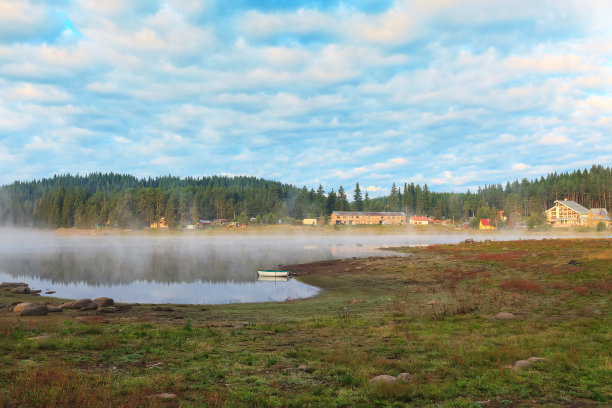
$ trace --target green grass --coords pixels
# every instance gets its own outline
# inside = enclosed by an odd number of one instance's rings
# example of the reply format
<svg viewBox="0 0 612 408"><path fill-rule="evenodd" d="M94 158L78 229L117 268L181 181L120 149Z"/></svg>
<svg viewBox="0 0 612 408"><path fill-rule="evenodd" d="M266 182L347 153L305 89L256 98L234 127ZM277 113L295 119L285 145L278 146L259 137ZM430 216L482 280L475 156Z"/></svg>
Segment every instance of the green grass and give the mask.
<svg viewBox="0 0 612 408"><path fill-rule="evenodd" d="M312 299L279 303L189 306L162 315L146 305L127 308L116 315L95 316L94 312L67 311L49 316L18 318L3 308L0 317L0 406L65 407L77 406L276 407L329 406L364 407L428 406L445 407L609 406L612 402L612 248L609 240L533 240L437 246L404 250L410 257L354 259L310 266L301 280L325 289ZM375 385L367 381L379 374L397 375L403 372L412 373L413 382ZM519 371L505 367L534 355L546 359ZM520 319L502 322L491 318L500 311L514 312ZM5 305L26 298L0 292L0 303ZM166 392L176 394L178 398L165 401L153 396ZM54 335L44 340L29 340L42 334ZM579 260L578 265L568 265L570 259Z"/></svg>

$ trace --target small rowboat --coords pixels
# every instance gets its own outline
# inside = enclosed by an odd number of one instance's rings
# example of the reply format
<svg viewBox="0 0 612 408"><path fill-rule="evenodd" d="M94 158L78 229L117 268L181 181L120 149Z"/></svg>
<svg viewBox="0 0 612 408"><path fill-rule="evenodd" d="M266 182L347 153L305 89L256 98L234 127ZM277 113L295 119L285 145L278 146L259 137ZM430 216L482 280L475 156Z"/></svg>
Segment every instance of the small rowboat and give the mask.
<svg viewBox="0 0 612 408"><path fill-rule="evenodd" d="M258 276L263 277L288 277L289 271L266 270L257 270L258 274Z"/></svg>

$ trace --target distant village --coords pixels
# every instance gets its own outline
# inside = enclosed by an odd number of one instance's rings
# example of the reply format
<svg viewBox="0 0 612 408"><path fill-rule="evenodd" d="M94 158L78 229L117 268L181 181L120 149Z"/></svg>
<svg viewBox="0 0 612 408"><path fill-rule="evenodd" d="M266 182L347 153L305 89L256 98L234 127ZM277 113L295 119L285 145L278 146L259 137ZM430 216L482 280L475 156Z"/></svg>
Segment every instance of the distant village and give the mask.
<svg viewBox="0 0 612 408"><path fill-rule="evenodd" d="M501 225L508 226L508 219L503 210L496 212L494 218L473 219L469 222L465 222L457 225L450 219L441 220L426 216L408 216L403 212L336 211L332 212L330 217L308 218L295 222L304 225L366 225L400 225L429 226L444 225L462 228L476 227L480 230L496 230ZM552 227L599 227L610 228L612 222L606 208L594 208L588 209L572 200L556 200L553 206L545 211L545 222ZM231 221L224 219L199 220L194 224L183 226L187 230L198 230L218 226L230 228L247 228L247 223ZM159 220L150 224L150 229L166 229L170 227L163 216ZM520 227L526 225L524 220L514 220L511 227ZM248 220L252 223L257 222L257 218L253 217ZM283 222L279 219L278 224Z"/></svg>

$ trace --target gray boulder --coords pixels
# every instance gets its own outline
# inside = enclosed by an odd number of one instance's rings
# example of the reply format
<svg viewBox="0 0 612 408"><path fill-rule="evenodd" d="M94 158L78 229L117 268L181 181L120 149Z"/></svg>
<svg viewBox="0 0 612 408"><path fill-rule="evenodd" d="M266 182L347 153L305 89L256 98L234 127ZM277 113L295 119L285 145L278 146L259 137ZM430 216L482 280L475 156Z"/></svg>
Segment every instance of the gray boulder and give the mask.
<svg viewBox="0 0 612 408"><path fill-rule="evenodd" d="M18 313L22 311L26 308L30 306L32 306L35 304L28 302L24 302L16 305L11 309L13 312Z"/></svg>
<svg viewBox="0 0 612 408"><path fill-rule="evenodd" d="M48 306L40 305L32 305L23 309L20 313L21 316L36 316L47 315L49 311L47 307Z"/></svg>
<svg viewBox="0 0 612 408"><path fill-rule="evenodd" d="M15 287L10 290L11 293L20 294L29 294L31 293L31 289L27 286L18 286L20 287Z"/></svg>
<svg viewBox="0 0 612 408"><path fill-rule="evenodd" d="M399 374L396 379L401 382L405 383L412 382L413 379L412 375L406 372Z"/></svg>
<svg viewBox="0 0 612 408"><path fill-rule="evenodd" d="M81 309L89 306L94 303L97 309L97 304L95 304L91 299L83 298L85 299L80 299L60 305L61 308L74 309Z"/></svg>
<svg viewBox="0 0 612 408"><path fill-rule="evenodd" d="M397 381L397 378L393 376L389 375L379 375L369 380L369 383L373 384L378 383L393 383Z"/></svg>
<svg viewBox="0 0 612 408"><path fill-rule="evenodd" d="M104 297L100 297L93 300L99 307L107 307L112 306L114 305L114 301L112 298Z"/></svg>
<svg viewBox="0 0 612 408"><path fill-rule="evenodd" d="M2 282L0 285L0 290L7 290L7 291L17 287L26 286L28 286L28 284L23 282Z"/></svg>

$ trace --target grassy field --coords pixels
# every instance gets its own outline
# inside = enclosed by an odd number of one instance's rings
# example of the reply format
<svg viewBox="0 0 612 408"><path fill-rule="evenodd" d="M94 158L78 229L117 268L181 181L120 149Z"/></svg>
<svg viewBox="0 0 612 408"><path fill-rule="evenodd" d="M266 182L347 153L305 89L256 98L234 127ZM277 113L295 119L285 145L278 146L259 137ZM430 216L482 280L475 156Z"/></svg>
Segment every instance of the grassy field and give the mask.
<svg viewBox="0 0 612 408"><path fill-rule="evenodd" d="M280 303L218 305L214 306L172 305L171 310L155 310L155 305L121 305L118 312L110 314L69 310L44 316L20 317L8 310L11 303L43 299L0 291L0 406L7 407L139 406L182 407L371 407L429 406L434 407L591 407L612 405L612 239L565 239L492 242L397 249L401 256L333 261L290 267L300 280L325 289L319 295L310 299ZM368 381L379 374L396 375L408 371L413 381L374 385ZM515 362L533 357L545 358L521 369L511 367ZM494 319L498 312L513 312L515 320ZM44 298L58 305L62 300Z"/></svg>

